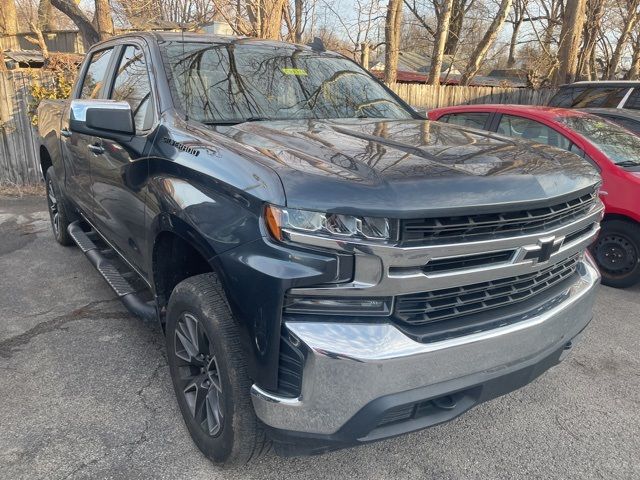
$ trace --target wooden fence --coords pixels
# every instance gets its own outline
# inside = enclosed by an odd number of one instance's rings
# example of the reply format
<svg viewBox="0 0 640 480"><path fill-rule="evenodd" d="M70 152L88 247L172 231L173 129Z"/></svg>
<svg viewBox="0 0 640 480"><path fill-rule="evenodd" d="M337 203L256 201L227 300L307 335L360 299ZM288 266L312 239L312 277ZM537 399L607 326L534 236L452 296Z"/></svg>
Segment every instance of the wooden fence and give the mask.
<svg viewBox="0 0 640 480"><path fill-rule="evenodd" d="M49 83L52 77L45 72L35 71L23 71L0 72L0 184L31 185L39 183L41 179L38 150L37 132L31 124L29 116L30 88L34 81ZM551 89L538 90L492 87L471 87L443 86L439 88L427 85L396 84L391 87L412 106L427 108L468 103L496 103L545 104L555 91Z"/></svg>
<svg viewBox="0 0 640 480"><path fill-rule="evenodd" d="M546 105L549 99L558 91L552 88L535 90L524 88L486 87L440 86L435 86L419 84L392 84L391 89L412 106L427 109L465 104L485 104L490 103L536 105Z"/></svg>
<svg viewBox="0 0 640 480"><path fill-rule="evenodd" d="M30 89L34 81L51 81L50 75L36 71L35 73L20 71L10 71L8 72L0 72L0 184L27 185L38 184L41 180L37 138L35 129L31 124L29 113Z"/></svg>

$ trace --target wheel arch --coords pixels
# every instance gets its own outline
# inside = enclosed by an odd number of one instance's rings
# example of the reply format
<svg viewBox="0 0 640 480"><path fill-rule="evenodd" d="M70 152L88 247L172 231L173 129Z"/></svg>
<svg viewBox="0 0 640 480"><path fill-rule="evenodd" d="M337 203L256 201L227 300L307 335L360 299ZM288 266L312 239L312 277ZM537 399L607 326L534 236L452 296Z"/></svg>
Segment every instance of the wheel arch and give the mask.
<svg viewBox="0 0 640 480"><path fill-rule="evenodd" d="M46 146L41 145L39 151L39 157L42 176L44 180L48 169L53 166L53 161L51 156Z"/></svg>
<svg viewBox="0 0 640 480"><path fill-rule="evenodd" d="M602 221L604 223L608 221L616 220L630 222L628 223L640 224L637 220L631 217L624 214L618 213L605 213L605 214Z"/></svg>
<svg viewBox="0 0 640 480"><path fill-rule="evenodd" d="M153 241L151 260L151 268L152 276L151 281L158 304L158 308L162 311L166 306L172 291L176 285L187 278L204 273L212 272L219 273L212 263L215 253L211 247L205 242L195 230L191 228L178 218L172 218L169 223L172 228L161 228L156 231ZM164 322L163 314L160 320Z"/></svg>

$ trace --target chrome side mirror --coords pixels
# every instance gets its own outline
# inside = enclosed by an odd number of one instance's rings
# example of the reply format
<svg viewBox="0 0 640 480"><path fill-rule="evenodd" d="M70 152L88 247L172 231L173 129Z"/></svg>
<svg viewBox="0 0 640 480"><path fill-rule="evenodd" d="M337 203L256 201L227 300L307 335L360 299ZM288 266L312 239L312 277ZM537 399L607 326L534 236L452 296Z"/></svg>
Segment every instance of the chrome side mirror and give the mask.
<svg viewBox="0 0 640 480"><path fill-rule="evenodd" d="M77 99L71 101L70 110L69 129L77 133L112 139L118 139L135 135L135 125L132 111L130 106L127 102L111 100L83 100Z"/></svg>

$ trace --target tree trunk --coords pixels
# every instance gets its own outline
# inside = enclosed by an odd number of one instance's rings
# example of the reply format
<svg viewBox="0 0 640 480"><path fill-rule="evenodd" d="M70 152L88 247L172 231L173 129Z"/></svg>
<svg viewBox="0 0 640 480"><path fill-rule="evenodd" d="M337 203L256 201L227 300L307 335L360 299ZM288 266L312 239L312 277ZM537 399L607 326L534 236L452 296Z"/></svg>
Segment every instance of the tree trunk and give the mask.
<svg viewBox="0 0 640 480"><path fill-rule="evenodd" d="M0 48L0 72L8 71L7 70L5 60L4 53L2 48Z"/></svg>
<svg viewBox="0 0 640 480"><path fill-rule="evenodd" d="M507 63L507 68L511 69L515 67L516 62L515 53L519 31L523 22L523 18L521 16L513 25L513 29L510 41L509 53Z"/></svg>
<svg viewBox="0 0 640 480"><path fill-rule="evenodd" d="M451 18L453 0L445 0L439 11L439 15L436 33L434 40L433 52L432 54L430 70L428 79L428 83L432 85L440 85L440 80L445 46L448 35Z"/></svg>
<svg viewBox="0 0 640 480"><path fill-rule="evenodd" d="M38 24L41 30L45 32L55 31L56 27L53 15L52 5L50 0L40 0L38 8Z"/></svg>
<svg viewBox="0 0 640 480"><path fill-rule="evenodd" d="M95 0L95 6L94 25L98 33L101 40L105 40L114 35L114 28L109 0Z"/></svg>
<svg viewBox="0 0 640 480"><path fill-rule="evenodd" d="M18 22L15 1L13 0L0 0L0 34L9 35L14 35L18 33Z"/></svg>
<svg viewBox="0 0 640 480"><path fill-rule="evenodd" d="M78 28L82 36L85 49L87 49L92 45L100 40L100 35L91 22L74 2L73 0L51 0L51 4L72 20L73 22Z"/></svg>
<svg viewBox="0 0 640 480"><path fill-rule="evenodd" d="M579 48L585 19L585 14L586 0L567 0L560 37L560 43L558 51L558 55L559 67L554 76L554 84L559 85L573 82L576 78Z"/></svg>
<svg viewBox="0 0 640 480"><path fill-rule="evenodd" d="M247 0L246 6L247 12L252 28L254 35L260 38L279 40L281 35L281 28L283 16L283 11L285 0Z"/></svg>
<svg viewBox="0 0 640 480"><path fill-rule="evenodd" d="M595 49L598 38L598 33L600 28L603 15L603 8L604 4L603 0L587 0L587 16L583 31L584 39L582 49L579 55L577 67L577 78L581 80L592 80L592 68L591 70L592 58L595 53Z"/></svg>
<svg viewBox="0 0 640 480"><path fill-rule="evenodd" d="M487 31L476 48L471 55L469 62L462 75L460 81L460 85L468 85L479 70L485 59L487 53L495 41L501 29L505 22L512 4L512 0L501 0L500 6L498 11Z"/></svg>
<svg viewBox="0 0 640 480"><path fill-rule="evenodd" d="M295 43L302 43L303 27L303 21L302 17L303 13L303 0L295 0L294 4L295 24L294 22L295 30L294 39Z"/></svg>
<svg viewBox="0 0 640 480"><path fill-rule="evenodd" d="M464 19L466 0L453 0L449 30L447 36L444 52L445 55L456 55L458 44L462 29Z"/></svg>
<svg viewBox="0 0 640 480"><path fill-rule="evenodd" d="M361 45L361 50L360 63L362 67L366 70L369 70L370 58L370 46L368 42L363 42Z"/></svg>
<svg viewBox="0 0 640 480"><path fill-rule="evenodd" d="M632 0L628 5L628 13L625 19L622 31L611 58L608 68L608 79L612 80L616 78L616 73L630 34L634 29L638 22L640 15L637 11L638 5L639 4L638 0Z"/></svg>
<svg viewBox="0 0 640 480"><path fill-rule="evenodd" d="M634 44L632 56L631 65L624 79L631 80L637 80L640 75L640 36L639 34Z"/></svg>
<svg viewBox="0 0 640 480"><path fill-rule="evenodd" d="M385 74L384 79L387 84L395 83L397 79L397 72L400 38L400 28L402 16L402 10L403 0L389 0L387 7L387 11L385 21Z"/></svg>

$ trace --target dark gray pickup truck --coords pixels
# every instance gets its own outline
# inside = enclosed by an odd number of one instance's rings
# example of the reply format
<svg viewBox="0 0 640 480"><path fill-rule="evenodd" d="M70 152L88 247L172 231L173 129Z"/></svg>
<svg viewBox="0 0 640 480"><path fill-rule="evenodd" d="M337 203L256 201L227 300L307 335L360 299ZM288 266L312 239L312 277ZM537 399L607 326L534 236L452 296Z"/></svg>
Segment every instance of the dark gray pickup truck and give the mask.
<svg viewBox="0 0 640 480"><path fill-rule="evenodd" d="M586 249L597 235L603 208L598 196L599 176L588 163L569 152L424 120L393 93L350 60L322 48L240 38L148 33L117 37L94 46L86 56L70 101L44 101L39 108L42 166L55 238L63 245L77 244L130 310L144 319L158 321L166 336L168 362L180 410L196 444L211 460L223 464L245 462L274 445L283 454L315 453L395 436L450 420L478 404L522 386L562 360L590 319L599 276Z"/></svg>

